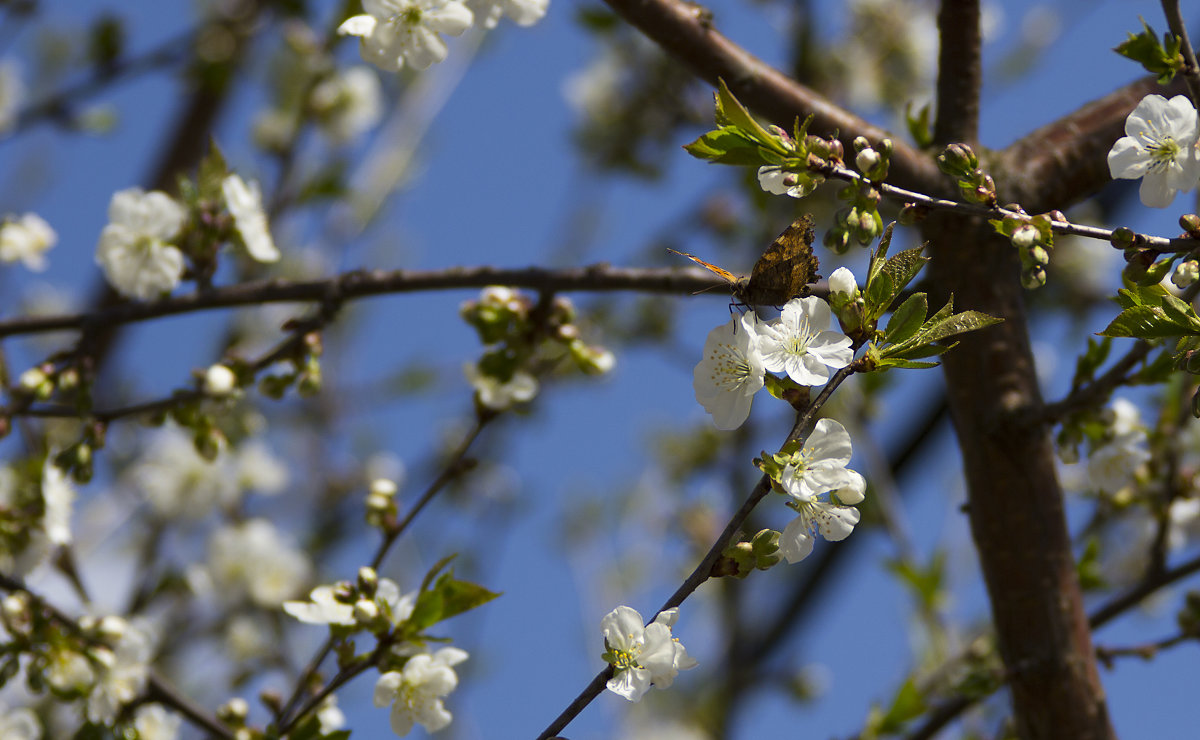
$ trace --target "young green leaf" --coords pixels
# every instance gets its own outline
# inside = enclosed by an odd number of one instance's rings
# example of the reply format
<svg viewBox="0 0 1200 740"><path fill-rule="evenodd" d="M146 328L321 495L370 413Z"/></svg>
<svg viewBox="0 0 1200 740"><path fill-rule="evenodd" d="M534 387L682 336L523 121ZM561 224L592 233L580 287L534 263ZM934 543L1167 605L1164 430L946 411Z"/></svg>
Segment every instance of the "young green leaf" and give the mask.
<svg viewBox="0 0 1200 740"><path fill-rule="evenodd" d="M890 317L883 334L883 341L894 344L902 343L914 336L920 328L926 317L928 306L926 293L916 293L909 297Z"/></svg>

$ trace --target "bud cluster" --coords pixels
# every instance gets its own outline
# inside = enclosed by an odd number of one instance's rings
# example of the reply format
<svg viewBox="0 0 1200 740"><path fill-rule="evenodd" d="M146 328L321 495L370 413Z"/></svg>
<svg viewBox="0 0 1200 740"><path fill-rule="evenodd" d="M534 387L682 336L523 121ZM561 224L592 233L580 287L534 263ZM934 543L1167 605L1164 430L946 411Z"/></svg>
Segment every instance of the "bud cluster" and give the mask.
<svg viewBox="0 0 1200 740"><path fill-rule="evenodd" d="M555 297L536 303L528 296L512 288L493 286L483 289L479 299L463 302L459 313L479 334L486 350L478 362L467 366L466 373L476 389L476 398L480 407L494 411L506 410L516 402L530 401L537 393L536 373L555 364L564 357L569 357L577 368L589 374L601 374L610 370L614 363L612 354L603 347L585 344L577 325L575 307L565 297Z"/></svg>
<svg viewBox="0 0 1200 740"><path fill-rule="evenodd" d="M1019 252L1022 268L1022 284L1028 291L1042 286L1047 282L1046 268L1050 259L1050 251L1053 247L1052 222L1065 222L1067 217L1059 211L1052 211L1048 213L1030 217L1016 204L1004 207L1017 215L1009 215L1000 220L989 221L1000 235L1007 236Z"/></svg>
<svg viewBox="0 0 1200 740"><path fill-rule="evenodd" d="M942 172L955 178L963 198L968 202L990 206L996 206L997 198L995 184L991 177L982 171L977 157L971 148L965 144L951 144L935 159Z"/></svg>

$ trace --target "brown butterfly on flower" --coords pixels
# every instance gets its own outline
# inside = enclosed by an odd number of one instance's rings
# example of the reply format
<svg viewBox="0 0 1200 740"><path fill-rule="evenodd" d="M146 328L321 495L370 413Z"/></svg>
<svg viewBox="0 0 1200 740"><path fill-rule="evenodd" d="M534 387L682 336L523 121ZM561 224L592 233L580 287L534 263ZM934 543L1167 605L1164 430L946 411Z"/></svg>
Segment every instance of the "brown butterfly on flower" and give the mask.
<svg viewBox="0 0 1200 740"><path fill-rule="evenodd" d="M754 265L750 276L739 276L687 253L669 250L688 258L727 281L737 303L749 306L780 306L805 292L806 286L820 278L818 260L812 250L814 234L812 217L806 215L796 220L777 237Z"/></svg>

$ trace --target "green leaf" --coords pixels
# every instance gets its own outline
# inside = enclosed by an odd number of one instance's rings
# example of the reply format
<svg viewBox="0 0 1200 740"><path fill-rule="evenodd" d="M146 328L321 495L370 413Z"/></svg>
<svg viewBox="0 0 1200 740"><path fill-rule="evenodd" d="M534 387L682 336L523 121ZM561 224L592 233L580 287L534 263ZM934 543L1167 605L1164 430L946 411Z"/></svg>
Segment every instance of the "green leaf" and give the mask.
<svg viewBox="0 0 1200 740"><path fill-rule="evenodd" d="M727 126L706 133L690 144L684 145L684 149L694 157L716 163L746 166L760 166L767 163L759 146L734 127Z"/></svg>
<svg viewBox="0 0 1200 740"><path fill-rule="evenodd" d="M973 310L969 310L954 315L936 323L928 322L919 335L925 343L935 342L955 335L980 329L1000 323L1004 320Z"/></svg>
<svg viewBox="0 0 1200 740"><path fill-rule="evenodd" d="M409 625L417 632L422 632L430 626L477 607L494 599L500 595L474 583L453 579L453 572L446 572L440 576L431 588L422 590L419 594L412 614L409 619Z"/></svg>
<svg viewBox="0 0 1200 740"><path fill-rule="evenodd" d="M1153 286L1162 287L1158 284L1173 270L1174 264L1178 257L1173 255L1156 261L1137 279L1137 285L1146 287Z"/></svg>
<svg viewBox="0 0 1200 740"><path fill-rule="evenodd" d="M1185 324L1191 327L1193 333L1200 333L1200 319L1190 304L1169 293L1165 293L1163 297L1162 308L1167 317L1181 324Z"/></svg>
<svg viewBox="0 0 1200 740"><path fill-rule="evenodd" d="M1086 350L1077 360L1074 376L1072 380L1072 388L1077 388L1093 379L1097 370L1106 360L1111 350L1112 342L1107 336L1099 340L1089 337Z"/></svg>
<svg viewBox="0 0 1200 740"><path fill-rule="evenodd" d="M1128 34L1128 38L1114 49L1118 54L1140 63L1147 71L1157 75L1159 84L1167 84L1172 80L1175 74L1183 68L1184 61L1180 53L1181 39L1169 34L1163 34L1164 42L1160 43L1157 34L1146 22L1144 18L1140 18L1144 31L1138 35Z"/></svg>
<svg viewBox="0 0 1200 740"><path fill-rule="evenodd" d="M915 335L925 320L928 309L927 297L925 293L916 293L911 296L892 314L885 328L883 340L887 342L896 344L904 342Z"/></svg>
<svg viewBox="0 0 1200 740"><path fill-rule="evenodd" d="M894 697L891 705L879 722L876 728L881 734L894 733L902 731L908 722L922 715L926 708L925 698L917 687L914 679L910 676L901 686Z"/></svg>
<svg viewBox="0 0 1200 740"><path fill-rule="evenodd" d="M808 388L800 385L787 376L780 377L768 372L764 379L766 388L773 397L780 400L787 400L784 395L789 391L798 391L807 392Z"/></svg>
<svg viewBox="0 0 1200 740"><path fill-rule="evenodd" d="M911 111L912 105L910 101L905 108L905 115L908 132L918 148L925 148L931 146L933 141L930 118L931 109L929 104L924 105L914 117Z"/></svg>
<svg viewBox="0 0 1200 740"><path fill-rule="evenodd" d="M891 368L906 369L929 369L938 367L941 363L916 361L894 357L888 357L880 361L876 366L876 370L886 370Z"/></svg>
<svg viewBox="0 0 1200 740"><path fill-rule="evenodd" d="M1086 591L1092 591L1107 588L1107 583L1104 578L1100 560L1100 549L1098 540L1094 537L1088 537L1084 550L1076 564L1076 573L1081 587Z"/></svg>
<svg viewBox="0 0 1200 740"><path fill-rule="evenodd" d="M715 117L718 124L724 126L729 125L741 130L757 141L766 143L774 138L750 113L737 99L728 88L723 79L719 78L716 96L716 110Z"/></svg>
<svg viewBox="0 0 1200 740"><path fill-rule="evenodd" d="M879 317L888 309L895 298L923 268L928 259L921 255L925 244L902 252L887 260L868 278L866 315L868 320L873 320Z"/></svg>
<svg viewBox="0 0 1200 740"><path fill-rule="evenodd" d="M1127 337L1143 339L1155 339L1175 336L1190 333L1190 325L1186 324L1182 325L1170 319L1162 308L1149 306L1134 306L1121 312L1099 335L1106 337Z"/></svg>

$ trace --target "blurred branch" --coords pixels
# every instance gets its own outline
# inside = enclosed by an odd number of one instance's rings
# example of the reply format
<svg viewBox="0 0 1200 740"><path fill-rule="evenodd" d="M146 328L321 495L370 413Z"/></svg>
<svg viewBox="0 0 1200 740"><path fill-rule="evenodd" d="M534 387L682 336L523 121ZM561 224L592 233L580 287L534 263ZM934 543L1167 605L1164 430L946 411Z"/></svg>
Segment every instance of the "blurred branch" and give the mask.
<svg viewBox="0 0 1200 740"><path fill-rule="evenodd" d="M355 270L324 280L298 281L274 279L236 284L150 302L127 302L85 313L0 320L0 337L72 329L89 331L168 316L214 309L277 302L312 302L329 300L330 296L345 300L372 296L435 290L448 290L503 285L539 290L608 292L625 290L652 293L682 294L695 293L728 285L702 268L620 268L601 263L585 267L556 270L537 267L509 269L486 266L423 271L411 270ZM823 290L813 289L812 294L819 295Z"/></svg>

